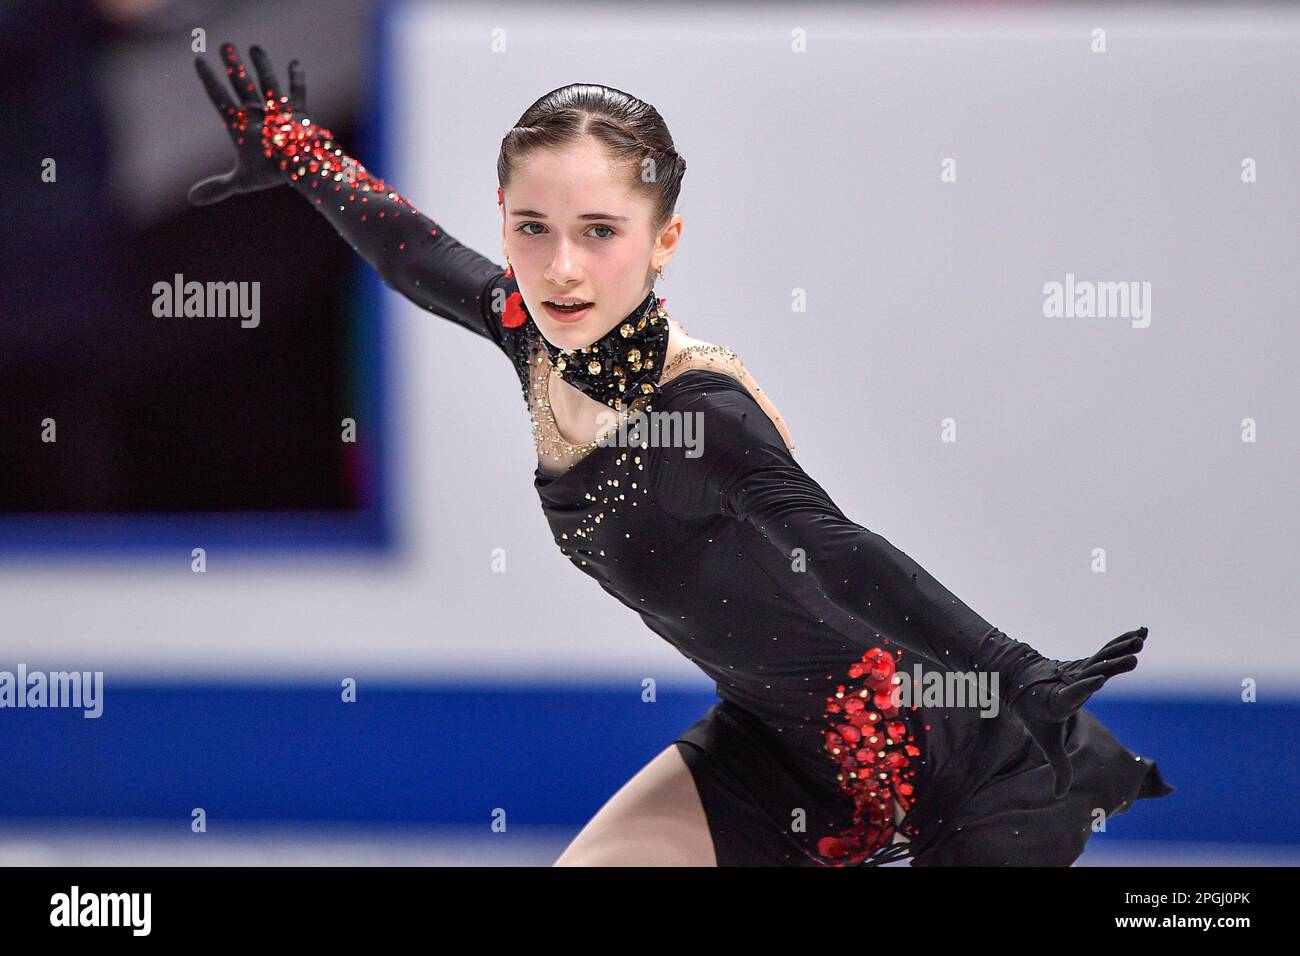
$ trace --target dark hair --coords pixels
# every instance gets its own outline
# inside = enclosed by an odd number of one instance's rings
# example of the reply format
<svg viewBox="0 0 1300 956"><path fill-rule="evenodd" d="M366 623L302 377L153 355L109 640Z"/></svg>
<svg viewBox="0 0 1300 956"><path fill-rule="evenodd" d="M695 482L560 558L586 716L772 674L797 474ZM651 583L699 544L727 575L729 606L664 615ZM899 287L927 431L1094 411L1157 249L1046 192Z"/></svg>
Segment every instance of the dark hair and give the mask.
<svg viewBox="0 0 1300 956"><path fill-rule="evenodd" d="M654 200L653 225L656 231L666 226L674 211L687 163L676 151L666 124L653 106L623 91L599 84L574 83L547 93L528 108L502 140L498 161L498 180L502 189L508 186L515 163L532 149L573 144L585 136L593 137L605 147L614 162L634 169L631 185ZM648 181L641 171L648 168L652 172Z"/></svg>

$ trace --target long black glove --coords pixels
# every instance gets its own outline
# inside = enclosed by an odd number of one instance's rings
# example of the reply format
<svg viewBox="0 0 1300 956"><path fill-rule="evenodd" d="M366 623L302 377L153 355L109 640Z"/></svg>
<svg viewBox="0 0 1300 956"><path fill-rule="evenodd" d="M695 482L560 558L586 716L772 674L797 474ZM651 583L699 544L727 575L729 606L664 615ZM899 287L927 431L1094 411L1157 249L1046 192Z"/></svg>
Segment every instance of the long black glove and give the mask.
<svg viewBox="0 0 1300 956"><path fill-rule="evenodd" d="M191 188L188 199L196 205L209 205L237 194L254 192L281 185L288 181L277 157L264 141L265 120L268 114L282 114L286 117L306 116L305 79L297 59L289 63L290 88L287 95L280 95L278 82L263 51L255 46L250 51L260 73L261 89L254 83L233 45L226 43L221 46L222 60L237 98L232 100L229 91L203 56L195 57L196 69L209 97L221 116L237 150L236 166L228 172L203 179Z"/></svg>
<svg viewBox="0 0 1300 956"><path fill-rule="evenodd" d="M453 237L340 149L330 131L311 120L307 111L304 73L296 59L288 64L289 88L286 95L264 50L254 45L249 51L258 75L255 82L231 43L221 45L221 56L236 99L202 55L195 60L196 71L236 146L236 164L229 172L207 178L194 185L188 196L195 205L206 205L236 195L288 184L315 205L357 253L372 265L388 285L416 304L501 343L503 335L500 319L514 282L505 278L501 267Z"/></svg>
<svg viewBox="0 0 1300 956"><path fill-rule="evenodd" d="M1073 774L1065 744L1066 722L1110 677L1134 669L1148 630L1144 627L1116 637L1090 658L1071 661L1051 660L992 626L886 538L850 520L792 457L777 427L742 383L721 372L690 378L687 372L653 407L666 415L701 415L702 454L690 459L677 447L658 448L652 470L656 500L672 503L673 510L686 519L722 514L750 525L780 551L783 566L797 548L806 555L806 569L824 596L835 606L908 651L948 669L997 673L999 697L1023 724L1054 770L1054 796L1062 798L1071 786ZM769 569L774 577L794 570L777 565Z"/></svg>
<svg viewBox="0 0 1300 956"><path fill-rule="evenodd" d="M1055 780L1054 796L1058 799L1065 795L1072 783L1072 766L1066 750L1066 721L1111 677L1134 669L1137 665L1136 654L1142 650L1149 629L1144 626L1113 639L1091 657L1067 662L1045 658L1028 645L1010 638L998 630L988 635L974 656L974 664L981 669L1002 674L1001 680L1009 678L1012 688L1008 696L1008 706L1020 719L1053 768Z"/></svg>

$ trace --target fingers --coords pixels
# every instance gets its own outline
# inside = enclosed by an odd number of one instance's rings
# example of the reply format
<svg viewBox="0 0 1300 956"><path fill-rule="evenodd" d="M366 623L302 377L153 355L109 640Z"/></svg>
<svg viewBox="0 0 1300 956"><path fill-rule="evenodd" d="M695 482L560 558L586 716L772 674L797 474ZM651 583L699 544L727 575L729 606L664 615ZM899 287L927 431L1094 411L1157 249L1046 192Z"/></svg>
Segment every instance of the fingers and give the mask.
<svg viewBox="0 0 1300 956"><path fill-rule="evenodd" d="M260 84L261 91L265 99L278 99L280 92L279 82L270 60L260 46L252 45L249 49L249 53L255 67Z"/></svg>
<svg viewBox="0 0 1300 956"><path fill-rule="evenodd" d="M1046 741L1045 752L1054 774L1054 789L1053 794L1055 799L1060 799L1067 793L1072 783L1073 773L1072 764L1066 749L1066 734L1064 724L1060 724L1053 735Z"/></svg>
<svg viewBox="0 0 1300 956"><path fill-rule="evenodd" d="M305 96L305 74L296 59L289 63L289 72L290 88L289 92L290 104L295 112L306 112Z"/></svg>
<svg viewBox="0 0 1300 956"><path fill-rule="evenodd" d="M1052 712L1062 721L1081 707L1084 702L1103 686L1107 678L1103 675L1084 678L1062 688L1053 695L1052 702Z"/></svg>
<svg viewBox="0 0 1300 956"><path fill-rule="evenodd" d="M1115 648L1125 646L1141 646L1145 640L1145 634L1139 631L1130 631L1111 640L1103 647L1102 651L1110 651Z"/></svg>
<svg viewBox="0 0 1300 956"><path fill-rule="evenodd" d="M1060 799L1068 792L1073 780L1072 764L1066 749L1066 733L1064 724L1054 724L1047 728L1038 727L1036 733L1031 728L1031 737L1042 751L1053 773L1053 794L1055 799Z"/></svg>
<svg viewBox="0 0 1300 956"><path fill-rule="evenodd" d="M1098 663L1130 655L1135 655L1143 649L1144 643L1141 638L1132 638L1120 643L1112 643L1087 660L1084 665L1084 670Z"/></svg>
<svg viewBox="0 0 1300 956"><path fill-rule="evenodd" d="M222 57L233 87L242 102L247 105L258 106L263 102L252 79L232 43L223 43L220 48Z"/></svg>
<svg viewBox="0 0 1300 956"><path fill-rule="evenodd" d="M1104 660L1130 654L1134 654L1142 650L1145 640L1144 628L1137 631L1132 631L1111 640L1085 662L1088 665Z"/></svg>
<svg viewBox="0 0 1300 956"><path fill-rule="evenodd" d="M1079 675L1080 679L1086 679L1099 675L1106 679L1136 669L1139 660L1135 654L1123 657L1090 665L1082 669Z"/></svg>
<svg viewBox="0 0 1300 956"><path fill-rule="evenodd" d="M193 205L200 206L209 205L224 200L238 191L234 184L235 170L227 173L216 175L202 180L191 187L188 196L189 200Z"/></svg>
<svg viewBox="0 0 1300 956"><path fill-rule="evenodd" d="M1055 799L1061 799L1067 795L1072 783L1073 771L1068 756L1066 756L1063 764L1053 764L1056 775L1053 794Z"/></svg>
<svg viewBox="0 0 1300 956"><path fill-rule="evenodd" d="M235 111L236 107L227 90L221 83L216 73L202 56L196 57L195 64L196 70L211 101L225 119L227 114Z"/></svg>

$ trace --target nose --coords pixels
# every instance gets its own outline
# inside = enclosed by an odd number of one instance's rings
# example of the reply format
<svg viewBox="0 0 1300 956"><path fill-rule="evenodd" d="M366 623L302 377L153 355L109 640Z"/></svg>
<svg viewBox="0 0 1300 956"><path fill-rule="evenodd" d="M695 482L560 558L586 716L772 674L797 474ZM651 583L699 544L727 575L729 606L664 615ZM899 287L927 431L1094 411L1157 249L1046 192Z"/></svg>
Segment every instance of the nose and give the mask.
<svg viewBox="0 0 1300 956"><path fill-rule="evenodd" d="M565 286L571 284L581 278L577 258L573 244L566 237L561 237L556 243L555 252L544 274L546 280L558 286Z"/></svg>

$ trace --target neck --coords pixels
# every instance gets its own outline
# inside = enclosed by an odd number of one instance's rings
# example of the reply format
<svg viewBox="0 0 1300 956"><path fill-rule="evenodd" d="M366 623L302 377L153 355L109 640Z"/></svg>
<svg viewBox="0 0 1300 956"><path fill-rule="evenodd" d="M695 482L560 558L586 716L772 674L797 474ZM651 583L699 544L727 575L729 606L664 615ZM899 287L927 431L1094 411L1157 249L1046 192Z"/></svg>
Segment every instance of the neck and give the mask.
<svg viewBox="0 0 1300 956"><path fill-rule="evenodd" d="M668 318L651 286L633 310L593 343L578 349L560 349L541 336L553 366L563 380L593 400L621 412L638 396L654 392L666 356L669 332Z"/></svg>

